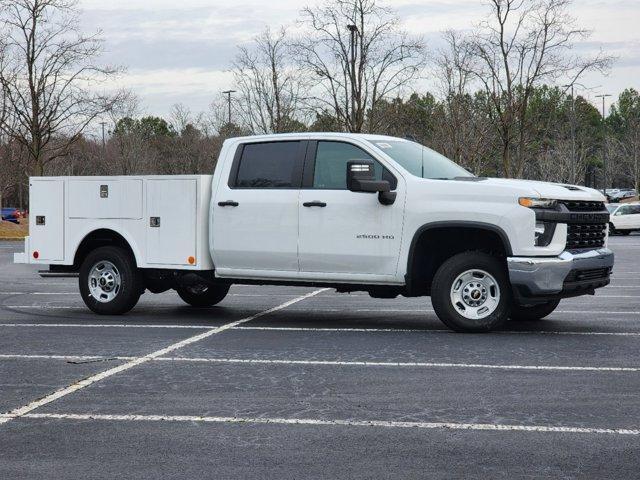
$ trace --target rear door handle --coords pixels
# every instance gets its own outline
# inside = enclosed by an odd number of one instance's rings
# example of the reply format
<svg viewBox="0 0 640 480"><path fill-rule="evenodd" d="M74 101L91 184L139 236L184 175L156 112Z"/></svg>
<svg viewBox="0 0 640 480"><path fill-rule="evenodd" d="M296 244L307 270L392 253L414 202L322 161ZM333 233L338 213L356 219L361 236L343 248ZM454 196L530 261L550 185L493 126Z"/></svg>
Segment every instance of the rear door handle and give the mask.
<svg viewBox="0 0 640 480"><path fill-rule="evenodd" d="M303 206L306 207L325 207L328 205L324 202L318 201L310 201L312 202L307 202L303 203Z"/></svg>
<svg viewBox="0 0 640 480"><path fill-rule="evenodd" d="M239 206L239 203L235 201L229 200L225 201L218 202L218 204L219 206L224 207L228 206L235 207Z"/></svg>

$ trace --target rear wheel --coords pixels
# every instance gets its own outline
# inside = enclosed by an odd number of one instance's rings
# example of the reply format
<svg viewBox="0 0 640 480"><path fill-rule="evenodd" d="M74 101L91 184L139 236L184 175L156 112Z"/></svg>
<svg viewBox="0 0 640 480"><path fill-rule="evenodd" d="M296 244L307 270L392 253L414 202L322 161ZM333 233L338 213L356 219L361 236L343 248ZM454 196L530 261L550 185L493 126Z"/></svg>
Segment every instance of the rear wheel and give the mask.
<svg viewBox="0 0 640 480"><path fill-rule="evenodd" d="M556 309L560 302L560 300L554 300L542 304L525 306L521 305L513 305L510 318L514 321L538 321L551 314Z"/></svg>
<svg viewBox="0 0 640 480"><path fill-rule="evenodd" d="M199 284L181 287L178 287L176 290L181 299L191 306L198 307L209 307L217 304L225 298L230 288L230 285L216 285Z"/></svg>
<svg viewBox="0 0 640 480"><path fill-rule="evenodd" d="M80 293L87 307L95 313L103 315L119 315L129 312L136 304L143 291L143 280L130 253L120 247L106 246L98 248L87 255L80 269L79 280Z"/></svg>
<svg viewBox="0 0 640 480"><path fill-rule="evenodd" d="M443 263L434 276L431 291L432 303L437 316L450 328L459 332L487 332L497 328L503 324L509 315L511 299L509 284L503 263L497 258L488 254L476 252L466 252L454 256Z"/></svg>

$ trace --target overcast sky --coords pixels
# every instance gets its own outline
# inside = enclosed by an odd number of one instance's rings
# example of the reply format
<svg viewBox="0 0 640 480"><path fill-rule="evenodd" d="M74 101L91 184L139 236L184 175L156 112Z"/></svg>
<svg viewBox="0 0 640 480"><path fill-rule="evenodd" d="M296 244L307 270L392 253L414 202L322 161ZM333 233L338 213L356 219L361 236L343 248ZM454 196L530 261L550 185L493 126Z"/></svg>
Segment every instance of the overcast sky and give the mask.
<svg viewBox="0 0 640 480"><path fill-rule="evenodd" d="M219 97L222 90L233 87L231 75L227 71L238 45L247 42L268 25L274 28L295 23L300 7L306 3L313 4L314 0L146 0L81 0L83 28L89 31L102 29L106 43L103 61L124 66L128 69L118 82L136 92L142 101L144 113L167 116L172 104L183 103L195 112L206 110L214 98ZM604 92L616 95L627 87L640 88L640 0L575 0L570 13L577 18L580 26L594 31L589 41L577 46L580 51L593 52L601 48L619 57L609 75L591 74L582 81L594 90L579 92L595 101L595 95ZM471 29L487 12L482 0L388 0L387 4L395 9L407 31L424 37L428 48L437 48L440 32L449 29ZM428 88L428 81L419 88Z"/></svg>

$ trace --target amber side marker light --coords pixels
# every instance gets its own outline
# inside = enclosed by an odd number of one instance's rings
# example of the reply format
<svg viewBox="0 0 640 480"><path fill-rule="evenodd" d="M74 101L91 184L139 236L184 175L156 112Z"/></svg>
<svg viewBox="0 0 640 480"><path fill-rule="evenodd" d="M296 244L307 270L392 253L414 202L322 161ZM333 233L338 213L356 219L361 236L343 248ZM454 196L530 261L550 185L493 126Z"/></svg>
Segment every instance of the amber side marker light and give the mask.
<svg viewBox="0 0 640 480"><path fill-rule="evenodd" d="M196 257L191 256L189 257L188 258L188 262L190 265L194 265L196 261L195 258Z"/></svg>

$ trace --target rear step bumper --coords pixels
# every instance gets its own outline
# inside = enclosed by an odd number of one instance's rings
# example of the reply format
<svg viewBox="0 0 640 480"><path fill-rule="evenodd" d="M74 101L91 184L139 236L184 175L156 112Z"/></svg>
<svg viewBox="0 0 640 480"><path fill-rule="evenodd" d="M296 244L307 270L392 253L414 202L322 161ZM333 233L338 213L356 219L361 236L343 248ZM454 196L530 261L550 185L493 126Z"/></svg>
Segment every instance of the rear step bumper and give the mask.
<svg viewBox="0 0 640 480"><path fill-rule="evenodd" d="M37 272L41 278L77 278L80 274L77 272L69 272L57 271L45 270L41 270Z"/></svg>

